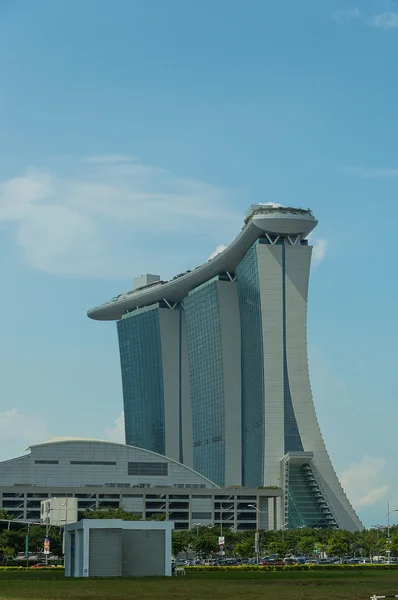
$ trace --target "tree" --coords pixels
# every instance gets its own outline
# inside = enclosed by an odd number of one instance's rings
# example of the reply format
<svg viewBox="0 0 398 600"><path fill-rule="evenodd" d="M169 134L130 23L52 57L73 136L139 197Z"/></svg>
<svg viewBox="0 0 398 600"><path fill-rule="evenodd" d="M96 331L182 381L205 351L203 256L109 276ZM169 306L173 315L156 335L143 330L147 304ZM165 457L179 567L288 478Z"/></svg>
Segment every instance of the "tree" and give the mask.
<svg viewBox="0 0 398 600"><path fill-rule="evenodd" d="M13 548L6 546L0 546L0 564L4 564L7 565L8 559L12 558L16 553L14 548Z"/></svg>
<svg viewBox="0 0 398 600"><path fill-rule="evenodd" d="M216 553L219 549L218 538L215 534L211 533L204 532L199 535L194 537L192 544L193 547L197 553L201 553L207 556L211 555L212 553Z"/></svg>
<svg viewBox="0 0 398 600"><path fill-rule="evenodd" d="M0 508L0 521L7 520L13 520L13 515L9 513L8 512L6 509L2 508Z"/></svg>
<svg viewBox="0 0 398 600"><path fill-rule="evenodd" d="M254 553L254 541L250 539L245 539L238 541L235 545L234 549L234 553L242 557L251 557Z"/></svg>
<svg viewBox="0 0 398 600"><path fill-rule="evenodd" d="M270 554L276 554L279 556L283 557L287 554L289 550L289 546L287 542L277 540L272 542L268 544L267 548Z"/></svg>
<svg viewBox="0 0 398 600"><path fill-rule="evenodd" d="M154 513L146 520L157 521L166 521L167 515L166 513Z"/></svg>
<svg viewBox="0 0 398 600"><path fill-rule="evenodd" d="M331 537L327 545L327 551L329 556L335 556L339 557L341 562L342 557L348 553L349 549L349 545L347 541L341 536L336 534L332 537Z"/></svg>
<svg viewBox="0 0 398 600"><path fill-rule="evenodd" d="M188 552L192 539L192 533L189 531L183 530L185 531L173 531L172 540L172 551L174 556L176 556L183 552L183 551Z"/></svg>
<svg viewBox="0 0 398 600"><path fill-rule="evenodd" d="M105 507L94 510L88 510L84 512L83 518L88 519L119 519L133 521L142 520L142 515L137 513L129 512L122 508L111 508Z"/></svg>
<svg viewBox="0 0 398 600"><path fill-rule="evenodd" d="M297 546L297 552L302 555L310 555L314 554L314 549L316 542L314 536L303 536L298 542L296 548Z"/></svg>
<svg viewBox="0 0 398 600"><path fill-rule="evenodd" d="M46 527L38 525L32 525L29 529L29 550L35 552L43 552L44 543L44 539L46 536ZM62 549L61 538L59 530L57 527L52 526L47 529L50 542L51 553L58 555L62 554ZM27 527L23 533L23 546L21 550L24 550L25 537L28 533Z"/></svg>

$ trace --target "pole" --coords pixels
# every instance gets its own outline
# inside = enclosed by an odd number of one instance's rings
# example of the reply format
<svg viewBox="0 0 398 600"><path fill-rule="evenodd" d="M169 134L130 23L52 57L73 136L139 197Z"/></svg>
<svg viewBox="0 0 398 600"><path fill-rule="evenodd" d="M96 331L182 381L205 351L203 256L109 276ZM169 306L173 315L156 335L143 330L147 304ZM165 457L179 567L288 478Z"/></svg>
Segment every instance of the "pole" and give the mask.
<svg viewBox="0 0 398 600"><path fill-rule="evenodd" d="M259 516L261 512L254 504L247 505L255 510L256 510L256 526L255 541L255 545L256 563L258 566L259 562Z"/></svg>
<svg viewBox="0 0 398 600"><path fill-rule="evenodd" d="M48 522L49 518L47 515L46 522L46 542L49 534L49 524ZM48 564L48 555L46 552L45 557L45 562L47 566Z"/></svg>
<svg viewBox="0 0 398 600"><path fill-rule="evenodd" d="M26 567L29 567L29 533L30 523L28 523L27 530L27 534L25 540L25 551L26 563Z"/></svg>

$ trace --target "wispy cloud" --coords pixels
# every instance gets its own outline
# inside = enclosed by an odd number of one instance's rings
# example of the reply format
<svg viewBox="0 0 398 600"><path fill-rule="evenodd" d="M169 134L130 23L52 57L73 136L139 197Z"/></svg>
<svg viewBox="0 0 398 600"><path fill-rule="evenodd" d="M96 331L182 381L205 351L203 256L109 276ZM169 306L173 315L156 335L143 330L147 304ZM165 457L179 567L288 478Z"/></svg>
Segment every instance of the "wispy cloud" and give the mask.
<svg viewBox="0 0 398 600"><path fill-rule="evenodd" d="M228 247L224 245L218 245L215 250L209 255L208 260L212 260L214 258Z"/></svg>
<svg viewBox="0 0 398 600"><path fill-rule="evenodd" d="M0 453L0 460L10 459L21 455L21 452L34 443L39 443L44 441L49 437L47 426L43 419L33 414L27 415L21 412L16 408L12 408L0 413L0 438L1 442Z"/></svg>
<svg viewBox="0 0 398 600"><path fill-rule="evenodd" d="M361 13L358 7L354 7L338 11L332 14L332 18L338 25L347 25L356 22L362 22L362 24L372 27L386 30L398 28L398 13L394 11L388 11L373 15L367 16Z"/></svg>
<svg viewBox="0 0 398 600"><path fill-rule="evenodd" d="M359 463L353 464L340 475L340 481L347 494L354 506L361 507L370 506L376 504L384 498L385 498L390 488L389 484L384 482L387 478L387 473L382 472L386 465L386 460L365 455Z"/></svg>
<svg viewBox="0 0 398 600"><path fill-rule="evenodd" d="M398 12L385 12L383 13L377 14L370 17L366 21L369 26L382 29L393 29L398 27Z"/></svg>
<svg viewBox="0 0 398 600"><path fill-rule="evenodd" d="M321 263L324 259L326 254L328 243L326 240L322 239L318 239L314 242L312 255L314 263L317 264Z"/></svg>
<svg viewBox="0 0 398 600"><path fill-rule="evenodd" d="M332 16L332 18L336 23L341 24L347 24L353 21L361 19L361 14L359 8L353 7L355 8L351 8L335 12Z"/></svg>
<svg viewBox="0 0 398 600"><path fill-rule="evenodd" d="M345 167L344 170L352 173L364 178L398 178L398 168L389 168L379 167Z"/></svg>
<svg viewBox="0 0 398 600"><path fill-rule="evenodd" d="M0 221L9 222L16 242L23 251L28 263L33 267L50 273L99 276L131 276L143 268L141 253L146 247L146 267L153 270L161 262L165 265L172 252L174 234L190 236L190 249L196 240L201 245L205 242L212 244L220 234L233 238L241 224L242 216L230 208L231 193L224 189L202 181L182 178L165 169L114 156L94 157L69 165L67 177L50 170L29 168L19 177L0 182ZM174 264L170 268L180 267Z"/></svg>
<svg viewBox="0 0 398 600"><path fill-rule="evenodd" d="M125 444L125 426L124 411L122 411L118 418L115 421L113 427L106 430L106 438L110 441Z"/></svg>
<svg viewBox="0 0 398 600"><path fill-rule="evenodd" d="M137 157L133 155L93 155L95 156L90 156L82 158L82 162L94 164L117 164L129 162L135 162L137 159Z"/></svg>

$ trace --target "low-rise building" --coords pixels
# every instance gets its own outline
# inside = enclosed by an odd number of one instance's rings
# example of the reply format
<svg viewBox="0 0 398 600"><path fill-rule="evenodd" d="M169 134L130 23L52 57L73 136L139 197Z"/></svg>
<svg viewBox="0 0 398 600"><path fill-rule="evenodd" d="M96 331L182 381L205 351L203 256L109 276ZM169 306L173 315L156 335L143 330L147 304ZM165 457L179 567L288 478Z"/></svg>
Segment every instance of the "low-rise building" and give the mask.
<svg viewBox="0 0 398 600"><path fill-rule="evenodd" d="M40 521L41 501L47 498L76 498L78 502L78 515L81 519L85 511L106 508L123 508L127 511L135 513L145 520L161 515L174 522L175 529L189 529L198 525L205 526L219 524L239 531L261 529L278 529L281 525L282 490L278 488L273 489L232 487L220 488L209 480L185 465L157 453L132 446L105 441L67 438L56 438L47 442L31 446L26 455L0 463L0 506L14 515L14 519Z"/></svg>

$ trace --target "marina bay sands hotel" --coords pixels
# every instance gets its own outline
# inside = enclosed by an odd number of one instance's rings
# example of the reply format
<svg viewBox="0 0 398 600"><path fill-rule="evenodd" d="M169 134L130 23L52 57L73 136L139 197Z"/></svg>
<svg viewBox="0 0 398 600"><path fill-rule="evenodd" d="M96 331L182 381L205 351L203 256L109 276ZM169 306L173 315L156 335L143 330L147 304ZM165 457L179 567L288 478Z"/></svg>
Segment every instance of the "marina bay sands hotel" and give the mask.
<svg viewBox="0 0 398 600"><path fill-rule="evenodd" d="M355 530L362 527L339 482L324 444L313 404L307 361L307 296L312 248L308 242L308 236L318 223L310 210L254 204L249 210L240 233L227 248L201 266L166 281L155 275L143 275L135 280L133 289L88 312L91 319L117 321L124 397L126 443L162 454L192 468L219 486L276 487L283 489L285 527L291 528L305 526L329 526Z"/></svg>

